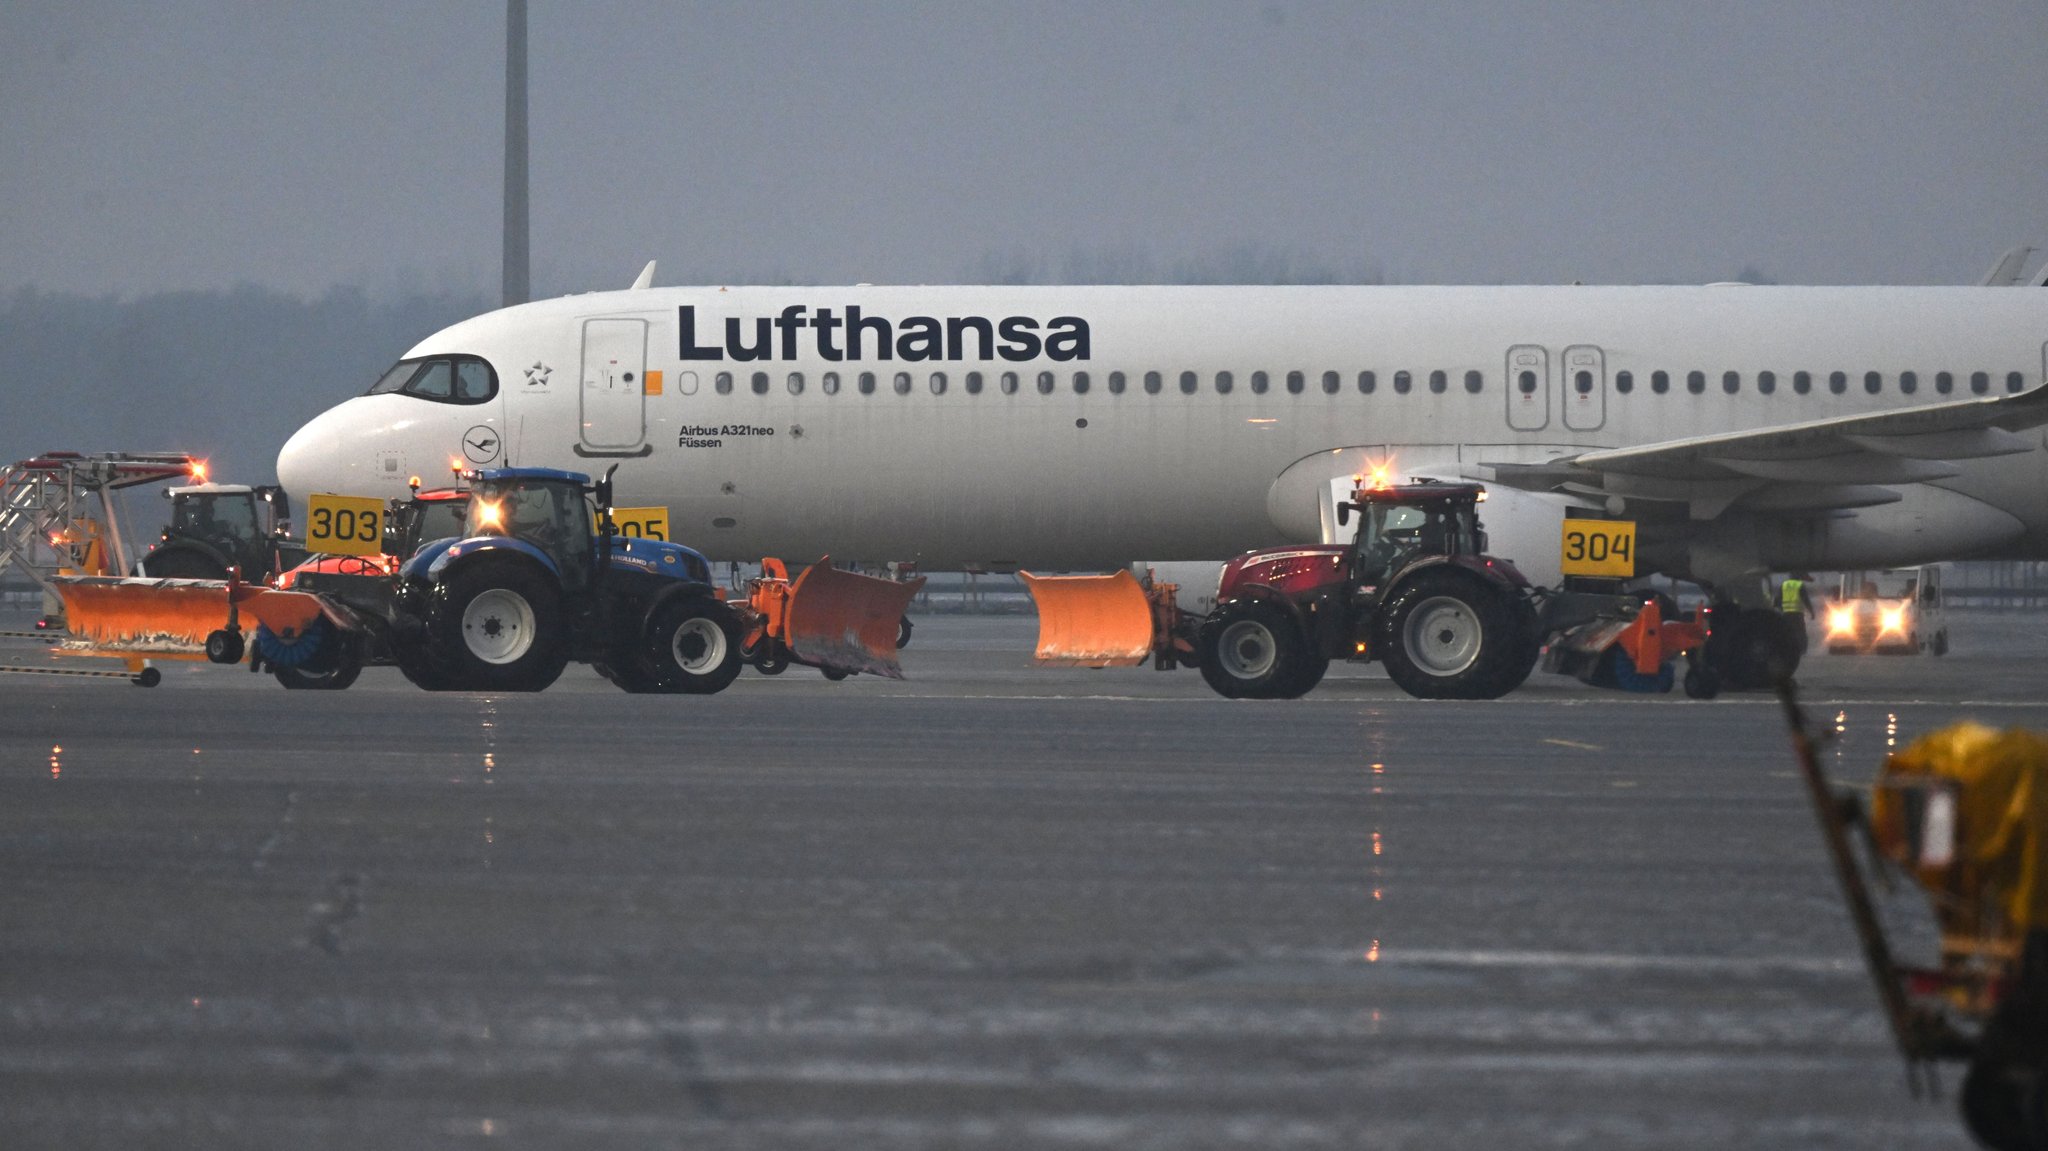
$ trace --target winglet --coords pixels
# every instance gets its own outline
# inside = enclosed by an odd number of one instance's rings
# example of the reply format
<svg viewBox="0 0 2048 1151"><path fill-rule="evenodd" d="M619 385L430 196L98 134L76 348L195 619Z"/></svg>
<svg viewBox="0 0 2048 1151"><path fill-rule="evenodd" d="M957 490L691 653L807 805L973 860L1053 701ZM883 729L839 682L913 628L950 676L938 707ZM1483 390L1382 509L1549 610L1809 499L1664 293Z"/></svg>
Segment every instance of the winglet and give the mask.
<svg viewBox="0 0 2048 1151"><path fill-rule="evenodd" d="M2010 249L1993 265L1980 282L1981 286L1994 287L2014 286L2018 284L2027 259L2036 250L2028 246L2018 246Z"/></svg>
<svg viewBox="0 0 2048 1151"><path fill-rule="evenodd" d="M651 288L655 274L657 261L651 259L645 266L631 285L629 290L639 290Z"/></svg>

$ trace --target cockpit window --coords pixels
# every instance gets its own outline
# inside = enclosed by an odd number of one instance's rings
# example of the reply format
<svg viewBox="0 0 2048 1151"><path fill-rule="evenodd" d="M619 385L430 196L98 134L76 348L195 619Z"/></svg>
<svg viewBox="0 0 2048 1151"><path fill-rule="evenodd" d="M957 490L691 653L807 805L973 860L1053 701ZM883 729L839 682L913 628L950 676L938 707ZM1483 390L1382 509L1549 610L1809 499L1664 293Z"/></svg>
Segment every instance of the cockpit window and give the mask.
<svg viewBox="0 0 2048 1151"><path fill-rule="evenodd" d="M382 376L365 394L402 394L443 403L471 404L485 402L497 394L497 379L489 363L477 357L453 356L414 360L402 360Z"/></svg>

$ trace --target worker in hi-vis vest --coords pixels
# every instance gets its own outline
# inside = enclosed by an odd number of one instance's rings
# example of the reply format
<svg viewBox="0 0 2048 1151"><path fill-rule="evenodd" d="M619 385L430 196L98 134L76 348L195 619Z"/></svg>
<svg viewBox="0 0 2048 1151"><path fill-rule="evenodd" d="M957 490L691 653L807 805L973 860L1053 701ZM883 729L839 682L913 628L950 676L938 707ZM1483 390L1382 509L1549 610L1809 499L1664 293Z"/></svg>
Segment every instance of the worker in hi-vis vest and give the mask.
<svg viewBox="0 0 2048 1151"><path fill-rule="evenodd" d="M1781 583L1779 590L1781 612L1794 624L1802 652L1808 639L1805 619L1816 617L1817 613L1807 587L1812 576L1802 570L1794 573Z"/></svg>

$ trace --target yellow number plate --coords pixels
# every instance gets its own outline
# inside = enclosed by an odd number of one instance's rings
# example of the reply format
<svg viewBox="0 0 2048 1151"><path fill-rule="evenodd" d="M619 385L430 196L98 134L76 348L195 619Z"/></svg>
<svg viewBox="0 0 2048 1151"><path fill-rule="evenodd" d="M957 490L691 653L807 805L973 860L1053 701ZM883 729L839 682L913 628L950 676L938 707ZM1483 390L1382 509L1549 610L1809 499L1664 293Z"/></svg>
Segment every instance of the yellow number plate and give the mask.
<svg viewBox="0 0 2048 1151"><path fill-rule="evenodd" d="M669 537L669 513L667 507L648 507L644 508L614 508L612 514L619 536L667 541Z"/></svg>
<svg viewBox="0 0 2048 1151"><path fill-rule="evenodd" d="M310 552L362 556L382 554L383 549L383 532L384 502L380 499L316 493L309 497L306 546Z"/></svg>
<svg viewBox="0 0 2048 1151"><path fill-rule="evenodd" d="M1631 578L1635 575L1636 525L1631 521L1568 519L1563 521L1561 573L1568 576L1582 576Z"/></svg>

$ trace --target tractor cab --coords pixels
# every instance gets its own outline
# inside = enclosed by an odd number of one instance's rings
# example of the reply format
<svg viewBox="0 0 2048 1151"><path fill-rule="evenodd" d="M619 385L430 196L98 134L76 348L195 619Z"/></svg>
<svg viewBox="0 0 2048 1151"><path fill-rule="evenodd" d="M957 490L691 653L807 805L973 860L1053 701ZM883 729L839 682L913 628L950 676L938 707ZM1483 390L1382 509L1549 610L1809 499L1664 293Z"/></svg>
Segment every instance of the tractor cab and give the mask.
<svg viewBox="0 0 2048 1151"><path fill-rule="evenodd" d="M1383 588L1412 563L1427 558L1483 555L1487 542L1475 508L1485 490L1478 485L1423 480L1410 484L1358 488L1353 501L1338 505L1340 525L1355 511L1361 518L1353 544L1353 580L1361 588Z"/></svg>
<svg viewBox="0 0 2048 1151"><path fill-rule="evenodd" d="M462 537L501 536L523 541L543 554L559 571L565 590L581 590L588 582L594 545L589 479L579 474L549 469L523 468L470 472L471 494L461 532Z"/></svg>
<svg viewBox="0 0 2048 1151"><path fill-rule="evenodd" d="M289 512L284 492L277 487L207 483L166 489L165 496L173 502L171 516L158 544L143 560L144 571L156 577L225 578L231 568L245 580L262 581L279 571L279 550Z"/></svg>

